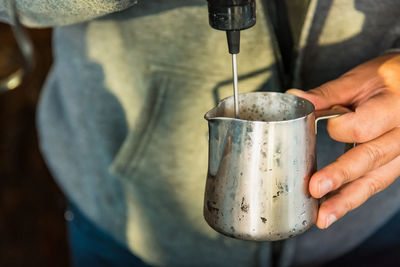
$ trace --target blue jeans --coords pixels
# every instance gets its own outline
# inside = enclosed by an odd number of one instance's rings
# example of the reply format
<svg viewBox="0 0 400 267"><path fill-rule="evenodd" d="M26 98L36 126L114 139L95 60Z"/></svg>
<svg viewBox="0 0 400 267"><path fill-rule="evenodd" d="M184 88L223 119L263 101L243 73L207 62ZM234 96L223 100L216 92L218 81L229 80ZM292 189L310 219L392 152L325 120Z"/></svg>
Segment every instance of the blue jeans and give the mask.
<svg viewBox="0 0 400 267"><path fill-rule="evenodd" d="M72 216L68 222L68 230L72 265L76 267L99 267L114 266L123 267L127 266L132 267L150 267L124 247L108 234L98 227L91 221L74 205L70 203L69 208Z"/></svg>
<svg viewBox="0 0 400 267"><path fill-rule="evenodd" d="M356 248L339 258L332 261L328 264L324 265L324 267L350 266L379 267L383 266L388 267L396 267L400 266L400 212L398 212L371 236Z"/></svg>
<svg viewBox="0 0 400 267"><path fill-rule="evenodd" d="M69 238L72 260L74 266L78 267L97 266L95 267L117 266L150 267L114 239L107 233L100 229L83 214L74 205L70 205L70 209L73 215L73 219L69 221L68 226ZM400 211L389 221L359 246L345 255L324 265L324 267L349 266L356 266L371 267L380 266L391 267L400 266Z"/></svg>

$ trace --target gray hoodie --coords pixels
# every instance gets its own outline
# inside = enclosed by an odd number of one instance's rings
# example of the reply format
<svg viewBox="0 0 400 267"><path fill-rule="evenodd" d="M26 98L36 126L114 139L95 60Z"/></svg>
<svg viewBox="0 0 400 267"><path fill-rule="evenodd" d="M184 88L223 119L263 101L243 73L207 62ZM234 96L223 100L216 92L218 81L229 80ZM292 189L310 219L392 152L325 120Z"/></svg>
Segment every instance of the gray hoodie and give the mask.
<svg viewBox="0 0 400 267"><path fill-rule="evenodd" d="M38 113L38 126L43 154L55 178L66 194L86 215L130 250L148 263L158 266L269 266L270 244L247 242L224 237L211 229L202 218L203 198L207 165L207 124L202 115L219 100L231 94L231 67L224 34L208 27L206 0L143 0L138 2L131 0L91 0L81 1L59 0L17 0L24 24L37 27L54 26L54 65L43 90ZM400 35L400 2L393 0L294 0L287 2L296 55L293 85L302 89L308 89L334 78L353 67L386 51ZM357 246L400 209L400 182L398 181L325 231L313 228L301 236L288 240L284 247L282 265L317 265L339 256ZM258 1L257 26L243 32L239 57L240 91L245 92L257 90L281 91L280 55L276 45L276 38L263 1ZM319 137L318 162L325 164L341 154L342 145L330 140L326 132ZM6 17L7 4L0 0L0 14Z"/></svg>

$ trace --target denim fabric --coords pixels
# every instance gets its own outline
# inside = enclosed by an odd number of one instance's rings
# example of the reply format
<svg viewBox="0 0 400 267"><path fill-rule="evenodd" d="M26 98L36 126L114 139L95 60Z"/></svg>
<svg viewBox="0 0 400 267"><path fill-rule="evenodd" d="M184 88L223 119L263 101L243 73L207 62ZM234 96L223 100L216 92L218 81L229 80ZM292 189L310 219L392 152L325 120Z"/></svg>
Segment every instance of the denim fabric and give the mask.
<svg viewBox="0 0 400 267"><path fill-rule="evenodd" d="M98 267L115 266L146 267L150 267L150 265L145 264L141 259L134 255L104 231L97 226L84 215L74 204L69 204L69 210L68 229L70 248L73 267L83 267L94 266Z"/></svg>
<svg viewBox="0 0 400 267"><path fill-rule="evenodd" d="M150 267L139 258L133 254L92 222L77 208L71 203L68 209L73 213L68 224L69 240L73 265L76 267L97 266L95 267L118 266ZM379 229L369 238L353 250L341 257L324 264L323 267L332 267L339 266L343 267L350 266L358 266L369 267L382 266L391 267L398 266L400 259L400 255L398 252L400 249L400 212L395 215L383 226Z"/></svg>
<svg viewBox="0 0 400 267"><path fill-rule="evenodd" d="M400 265L400 212L399 212L391 218L387 223L380 228L370 237L357 247L339 258L323 266L326 267L334 267L339 266L343 267L350 266L376 267L380 266L391 267L396 267Z"/></svg>

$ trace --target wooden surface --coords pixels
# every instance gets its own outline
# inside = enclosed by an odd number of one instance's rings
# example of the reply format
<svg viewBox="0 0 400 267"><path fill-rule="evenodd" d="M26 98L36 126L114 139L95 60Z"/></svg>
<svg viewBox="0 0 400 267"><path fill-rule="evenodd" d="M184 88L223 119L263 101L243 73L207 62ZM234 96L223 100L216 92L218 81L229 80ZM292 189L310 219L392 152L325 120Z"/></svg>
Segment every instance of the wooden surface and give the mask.
<svg viewBox="0 0 400 267"><path fill-rule="evenodd" d="M29 34L33 39L37 55L37 63L33 72L19 88L0 95L0 266L69 266L68 253L64 216L65 204L64 197L50 175L38 150L38 143L35 125L35 110L40 90L52 61L51 54L51 30L29 30ZM0 24L0 78L20 66L20 56L8 25Z"/></svg>

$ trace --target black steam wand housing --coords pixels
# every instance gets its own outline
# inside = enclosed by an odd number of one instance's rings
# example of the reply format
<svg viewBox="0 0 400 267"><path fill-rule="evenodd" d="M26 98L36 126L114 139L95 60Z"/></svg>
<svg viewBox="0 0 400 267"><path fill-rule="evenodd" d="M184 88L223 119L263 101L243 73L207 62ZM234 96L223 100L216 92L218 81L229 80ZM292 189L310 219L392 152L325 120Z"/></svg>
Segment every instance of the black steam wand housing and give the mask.
<svg viewBox="0 0 400 267"><path fill-rule="evenodd" d="M220 30L226 31L227 39L228 43L229 53L234 54L238 54L240 51L240 31L251 27L255 25L256 21L256 11L255 0L208 0L209 22L210 26L215 29Z"/></svg>
<svg viewBox="0 0 400 267"><path fill-rule="evenodd" d="M214 29L226 31L229 53L232 54L233 87L234 91L234 112L235 118L239 118L239 102L237 62L236 56L240 51L240 31L252 27L256 22L256 13L255 0L208 0L209 22Z"/></svg>

